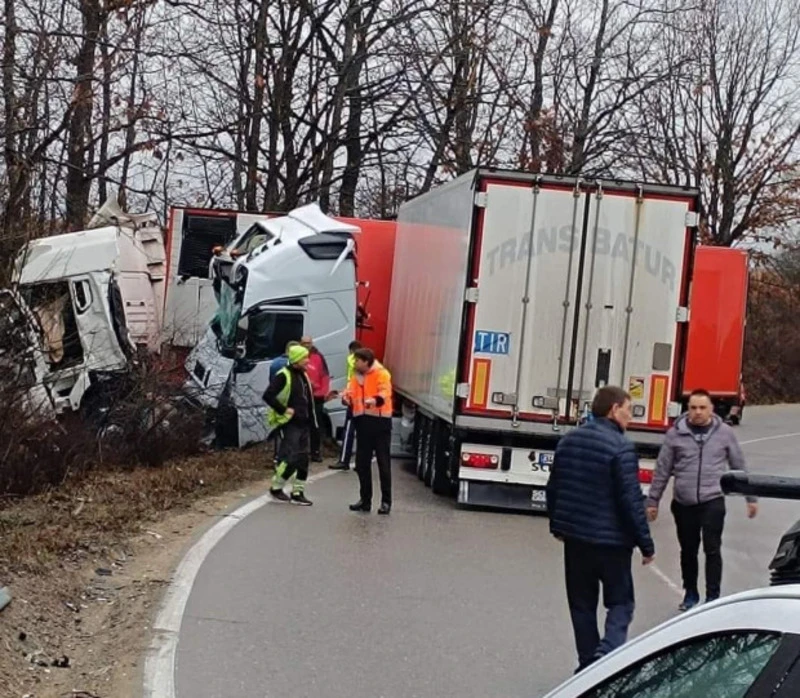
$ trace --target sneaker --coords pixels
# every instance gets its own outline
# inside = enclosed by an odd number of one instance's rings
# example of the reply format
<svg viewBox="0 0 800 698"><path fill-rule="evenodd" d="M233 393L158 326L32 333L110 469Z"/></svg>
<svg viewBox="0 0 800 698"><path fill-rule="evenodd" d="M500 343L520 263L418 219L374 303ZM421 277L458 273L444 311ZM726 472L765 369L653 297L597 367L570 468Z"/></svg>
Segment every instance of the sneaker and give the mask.
<svg viewBox="0 0 800 698"><path fill-rule="evenodd" d="M291 503L302 506L311 506L313 503L304 496L306 495L302 492L298 494L292 494L291 499Z"/></svg>
<svg viewBox="0 0 800 698"><path fill-rule="evenodd" d="M687 611L699 604L700 600L699 595L695 592L686 592L685 596L683 600L679 606L679 610L683 612Z"/></svg>
<svg viewBox="0 0 800 698"><path fill-rule="evenodd" d="M390 515L391 505L386 503L382 503L379 508L378 513L380 515Z"/></svg>
<svg viewBox="0 0 800 698"><path fill-rule="evenodd" d="M290 497L281 489L270 489L270 494L276 501L286 502L290 501Z"/></svg>
<svg viewBox="0 0 800 698"><path fill-rule="evenodd" d="M337 470L346 471L350 470L350 465L340 462L338 462L327 467L331 470Z"/></svg>
<svg viewBox="0 0 800 698"><path fill-rule="evenodd" d="M705 603L713 603L713 602L718 600L720 596L715 596L711 595L713 596L707 596L705 600Z"/></svg>

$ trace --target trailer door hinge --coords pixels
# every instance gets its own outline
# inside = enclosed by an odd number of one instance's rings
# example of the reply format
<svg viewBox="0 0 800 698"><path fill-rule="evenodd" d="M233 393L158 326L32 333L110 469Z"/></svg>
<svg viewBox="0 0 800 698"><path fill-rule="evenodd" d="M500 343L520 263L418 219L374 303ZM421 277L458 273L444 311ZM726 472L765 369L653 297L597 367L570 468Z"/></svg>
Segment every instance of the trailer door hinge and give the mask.
<svg viewBox="0 0 800 698"><path fill-rule="evenodd" d="M695 228L699 226L700 218L698 212L687 212L685 216L685 226L689 228Z"/></svg>
<svg viewBox="0 0 800 698"><path fill-rule="evenodd" d="M479 291L478 287L468 287L465 292L465 302L470 303L477 303L479 299Z"/></svg>
<svg viewBox="0 0 800 698"><path fill-rule="evenodd" d="M676 323L685 323L689 321L689 308L680 306L676 310Z"/></svg>
<svg viewBox="0 0 800 698"><path fill-rule="evenodd" d="M477 192L474 197L474 206L480 208L486 208L487 204L488 197L486 192Z"/></svg>
<svg viewBox="0 0 800 698"><path fill-rule="evenodd" d="M469 383L459 383L456 387L456 397L465 399L469 397Z"/></svg>

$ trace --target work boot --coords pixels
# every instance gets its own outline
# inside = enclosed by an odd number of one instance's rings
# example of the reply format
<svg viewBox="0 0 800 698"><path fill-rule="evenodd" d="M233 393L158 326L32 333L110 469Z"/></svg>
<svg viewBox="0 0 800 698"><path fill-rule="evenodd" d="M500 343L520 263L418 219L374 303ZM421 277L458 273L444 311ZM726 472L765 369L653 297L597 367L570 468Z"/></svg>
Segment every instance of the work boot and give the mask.
<svg viewBox="0 0 800 698"><path fill-rule="evenodd" d="M290 501L290 497L281 489L270 489L270 494L276 501L286 502Z"/></svg>
<svg viewBox="0 0 800 698"><path fill-rule="evenodd" d="M679 606L679 610L683 612L687 611L699 604L700 600L698 592L694 591L686 591L685 597Z"/></svg>
<svg viewBox="0 0 800 698"><path fill-rule="evenodd" d="M362 512L369 513L371 510L371 504L365 504L360 501L356 503L349 506L349 510L356 512Z"/></svg>
<svg viewBox="0 0 800 698"><path fill-rule="evenodd" d="M291 503L302 506L311 506L313 503L304 496L306 495L303 492L299 493L292 494L291 499Z"/></svg>
<svg viewBox="0 0 800 698"><path fill-rule="evenodd" d="M348 464L340 462L327 466L332 470L350 471L350 467Z"/></svg>

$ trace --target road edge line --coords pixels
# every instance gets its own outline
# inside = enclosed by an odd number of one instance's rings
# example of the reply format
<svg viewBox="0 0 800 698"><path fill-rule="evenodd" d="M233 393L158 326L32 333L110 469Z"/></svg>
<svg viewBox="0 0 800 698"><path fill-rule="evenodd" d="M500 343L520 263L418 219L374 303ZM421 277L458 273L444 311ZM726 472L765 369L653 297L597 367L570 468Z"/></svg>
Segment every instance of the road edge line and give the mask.
<svg viewBox="0 0 800 698"><path fill-rule="evenodd" d="M195 580L204 561L217 544L239 523L247 517L272 501L270 495L266 493L238 507L207 530L182 558L175 569L161 604L155 621L150 629L151 639L147 646L143 674L143 697L148 698L176 698L175 673L175 662L180 630L187 603ZM311 476L308 480L309 485L340 471L328 470Z"/></svg>

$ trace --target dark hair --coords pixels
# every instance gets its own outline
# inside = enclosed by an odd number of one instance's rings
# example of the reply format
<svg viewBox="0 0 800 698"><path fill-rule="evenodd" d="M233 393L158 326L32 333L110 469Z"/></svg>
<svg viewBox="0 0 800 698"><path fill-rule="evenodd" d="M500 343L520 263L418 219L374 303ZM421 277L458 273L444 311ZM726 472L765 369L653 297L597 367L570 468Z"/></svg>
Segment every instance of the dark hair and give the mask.
<svg viewBox="0 0 800 698"><path fill-rule="evenodd" d="M630 399L630 395L620 387L614 386L606 386L598 390L593 400L591 410L594 417L598 418L607 417L614 406L620 406Z"/></svg>
<svg viewBox="0 0 800 698"><path fill-rule="evenodd" d="M375 356L373 350L365 347L361 347L354 352L354 356L356 359L360 359L366 362L370 367L374 364Z"/></svg>
<svg viewBox="0 0 800 698"><path fill-rule="evenodd" d="M692 390L689 396L689 399L696 396L708 398L711 402L711 395L706 389L700 388Z"/></svg>
<svg viewBox="0 0 800 698"><path fill-rule="evenodd" d="M354 352L357 350L362 348L362 344L357 340L353 340L348 346L348 348L350 352Z"/></svg>

